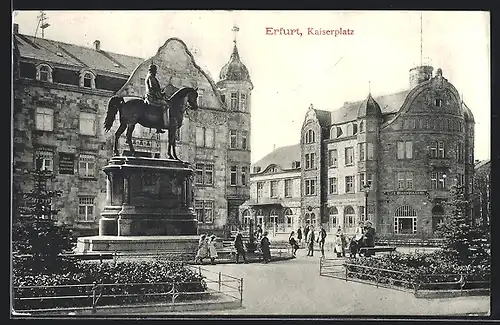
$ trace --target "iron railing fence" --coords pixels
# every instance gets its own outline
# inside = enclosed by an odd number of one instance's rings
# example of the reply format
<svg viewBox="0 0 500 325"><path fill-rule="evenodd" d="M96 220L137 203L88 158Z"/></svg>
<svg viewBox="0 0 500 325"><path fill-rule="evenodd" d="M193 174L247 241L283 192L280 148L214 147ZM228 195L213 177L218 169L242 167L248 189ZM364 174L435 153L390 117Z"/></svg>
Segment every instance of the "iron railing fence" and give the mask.
<svg viewBox="0 0 500 325"><path fill-rule="evenodd" d="M177 304L191 300L202 299L211 294L217 294L228 297L229 301L238 301L241 307L243 299L243 278L238 278L219 272L215 272L199 267L187 266L204 278L200 281L133 283L121 283L105 284L101 283L66 285L44 286L13 286L13 309L19 313L25 313L59 311L66 309L71 310L75 308L90 310L97 314L97 307L106 306L122 306L138 304L144 305L149 304Z"/></svg>
<svg viewBox="0 0 500 325"><path fill-rule="evenodd" d="M407 272L393 270L366 266L350 263L342 259L329 259L321 258L319 265L319 272L320 276L333 277L347 281L360 282L372 285L405 291L411 291L416 294L422 290L456 290L479 289L486 289L490 288L490 278L482 279L476 275L464 273L456 274L415 274Z"/></svg>

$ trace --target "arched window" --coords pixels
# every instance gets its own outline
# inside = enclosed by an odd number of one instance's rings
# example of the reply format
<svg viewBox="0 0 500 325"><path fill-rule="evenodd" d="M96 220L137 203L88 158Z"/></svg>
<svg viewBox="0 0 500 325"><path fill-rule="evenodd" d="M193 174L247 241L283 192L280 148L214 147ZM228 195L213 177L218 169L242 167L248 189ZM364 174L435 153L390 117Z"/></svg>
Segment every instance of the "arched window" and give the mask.
<svg viewBox="0 0 500 325"><path fill-rule="evenodd" d="M95 75L92 73L88 71L85 71L81 73L80 82L80 87L95 89Z"/></svg>
<svg viewBox="0 0 500 325"><path fill-rule="evenodd" d="M437 205L433 207L432 212L432 228L433 232L437 230L438 226L438 225L442 223L444 218L444 210L442 206L438 205Z"/></svg>
<svg viewBox="0 0 500 325"><path fill-rule="evenodd" d="M337 137L336 134L336 128L337 127L333 126L330 129L330 139L335 139Z"/></svg>
<svg viewBox="0 0 500 325"><path fill-rule="evenodd" d="M244 210L242 215L243 217L242 223L245 225L249 225L251 220L252 220L251 213L249 209L245 209L247 210Z"/></svg>
<svg viewBox="0 0 500 325"><path fill-rule="evenodd" d="M353 129L351 124L347 124L346 130L347 134L347 136L352 136L353 134Z"/></svg>
<svg viewBox="0 0 500 325"><path fill-rule="evenodd" d="M270 212L270 224L273 226L277 224L278 222L278 213L277 215L276 210L272 209Z"/></svg>
<svg viewBox="0 0 500 325"><path fill-rule="evenodd" d="M314 143L315 141L315 133L314 131L310 129L311 130L307 130L305 136L305 143Z"/></svg>
<svg viewBox="0 0 500 325"><path fill-rule="evenodd" d="M338 209L335 207L330 207L329 211L330 223L332 232L334 229L339 226L338 213Z"/></svg>
<svg viewBox="0 0 500 325"><path fill-rule="evenodd" d="M37 66L37 72L36 74L37 80L48 82L52 82L52 69L49 65L45 64L41 64Z"/></svg>
<svg viewBox="0 0 500 325"><path fill-rule="evenodd" d="M263 226L264 222L264 215L262 209L258 209L256 212L256 225L260 225Z"/></svg>
<svg viewBox="0 0 500 325"><path fill-rule="evenodd" d="M355 211L353 207L351 206L346 206L344 209L344 223L345 227L349 228L353 228L355 225Z"/></svg>
<svg viewBox="0 0 500 325"><path fill-rule="evenodd" d="M397 234L415 234L417 231L417 216L416 212L412 207L408 206L402 206L397 208L394 214L394 232Z"/></svg>

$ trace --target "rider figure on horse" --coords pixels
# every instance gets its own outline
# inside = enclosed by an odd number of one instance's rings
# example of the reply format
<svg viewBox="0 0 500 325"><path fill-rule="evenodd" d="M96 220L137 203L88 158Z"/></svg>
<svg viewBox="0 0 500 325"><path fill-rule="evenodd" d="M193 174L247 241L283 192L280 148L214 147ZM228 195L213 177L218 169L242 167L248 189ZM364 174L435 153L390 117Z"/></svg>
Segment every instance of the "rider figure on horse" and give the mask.
<svg viewBox="0 0 500 325"><path fill-rule="evenodd" d="M153 62L149 67L149 71L145 82L146 88L145 102L150 105L160 106L164 111L168 105L165 99L165 94L161 88L159 82L156 77L157 67ZM166 133L161 128L157 128L156 133Z"/></svg>

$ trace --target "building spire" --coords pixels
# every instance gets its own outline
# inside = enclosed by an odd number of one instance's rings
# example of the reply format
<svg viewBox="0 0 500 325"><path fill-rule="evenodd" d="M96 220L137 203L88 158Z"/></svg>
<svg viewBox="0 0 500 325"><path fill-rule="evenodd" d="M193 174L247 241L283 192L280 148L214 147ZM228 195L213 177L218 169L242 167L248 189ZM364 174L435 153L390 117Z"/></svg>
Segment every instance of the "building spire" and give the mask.
<svg viewBox="0 0 500 325"><path fill-rule="evenodd" d="M369 93L371 96L371 82L369 79L368 85L369 83L368 87L369 85Z"/></svg>

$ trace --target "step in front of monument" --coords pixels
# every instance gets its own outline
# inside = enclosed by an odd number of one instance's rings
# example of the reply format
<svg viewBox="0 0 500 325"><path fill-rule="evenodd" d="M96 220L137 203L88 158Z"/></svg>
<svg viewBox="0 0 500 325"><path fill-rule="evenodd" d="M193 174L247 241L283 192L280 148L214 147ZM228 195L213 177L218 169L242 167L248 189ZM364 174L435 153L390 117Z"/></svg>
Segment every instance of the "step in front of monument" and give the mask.
<svg viewBox="0 0 500 325"><path fill-rule="evenodd" d="M99 252L114 252L118 253L127 252L144 252L173 251L190 253L197 250L199 237L196 235L191 235L187 236L98 236L78 237L75 253L81 254Z"/></svg>

